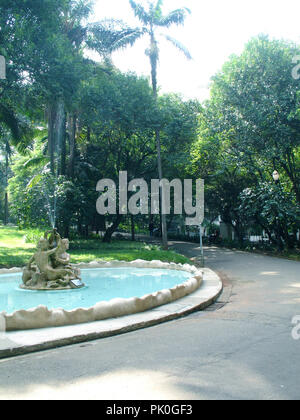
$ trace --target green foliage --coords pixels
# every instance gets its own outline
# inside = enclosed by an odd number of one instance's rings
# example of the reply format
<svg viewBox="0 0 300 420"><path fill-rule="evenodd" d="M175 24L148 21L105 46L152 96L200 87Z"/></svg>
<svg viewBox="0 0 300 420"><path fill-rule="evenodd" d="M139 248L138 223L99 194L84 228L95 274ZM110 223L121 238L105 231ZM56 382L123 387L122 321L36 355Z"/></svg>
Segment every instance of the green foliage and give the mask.
<svg viewBox="0 0 300 420"><path fill-rule="evenodd" d="M240 212L249 223L258 223L270 233L275 231L275 237L274 241L280 248L284 247L283 241L290 247L295 246L295 238L292 234L300 228L300 209L297 203L295 195L284 188L283 184L271 185L265 182L261 182L253 189L247 189L240 195L241 201Z"/></svg>
<svg viewBox="0 0 300 420"><path fill-rule="evenodd" d="M291 77L291 62L298 49L293 44L282 41L271 41L266 37L260 37L250 41L240 57L234 57L224 65L223 71L215 76L212 91L212 98L209 104L208 109L210 123L217 137L225 139L230 143L230 152L243 162L247 170L251 170L263 179L265 172L272 173L275 169L287 177L300 203L300 193L299 189L300 181L299 174L300 164L298 155L300 144L300 121L297 116L297 111L299 107L298 92L298 82Z"/></svg>
<svg viewBox="0 0 300 420"><path fill-rule="evenodd" d="M261 232L265 231L273 243L280 248L296 246L296 233L299 228L300 182L300 162L299 158L300 146L300 132L298 82L293 79L291 73L292 58L296 55L297 49L294 44L283 41L270 40L263 35L250 41L241 55L231 57L220 72L213 79L210 100L206 102L200 117L199 139L191 146L191 162L187 168L193 176L200 176L206 180L206 217L212 221L216 216L221 215L223 221L233 227L241 247L245 236L252 226L259 226ZM281 183L275 186L272 176L274 170L279 171Z"/></svg>
<svg viewBox="0 0 300 420"><path fill-rule="evenodd" d="M160 260L168 262L183 263L190 263L189 259L173 251L164 251L159 247L153 246L149 246L143 243L127 241L113 241L109 244L102 243L100 239L94 240L81 240L71 242L72 263L88 262L96 260L101 260L108 261L113 260L132 261L138 259L143 259L148 261L155 260ZM24 237L31 236L33 240L34 235L33 231L20 231L15 228L4 228L0 226L0 267L22 267L26 265L34 252L35 245L25 243ZM36 231L37 237L39 232Z"/></svg>
<svg viewBox="0 0 300 420"><path fill-rule="evenodd" d="M110 60L112 52L127 45L132 45L137 39L146 34L150 35L151 47L150 58L155 65L158 58L154 33L148 23L140 28L130 28L122 22L108 20L93 24L85 24L92 7L87 0L39 1L14 2L9 0L0 2L0 44L6 47L0 49L8 64L7 79L1 83L1 97L0 122L9 135L8 144L14 155L9 176L10 217L22 227L43 227L56 224L64 234L68 235L73 228L87 235L90 228L97 230L105 226L105 221L114 222L114 217L100 218L96 212L95 205L97 198L95 187L99 178L108 177L117 180L119 171L127 169L130 179L140 177L148 178L157 177L155 131L162 128L164 145L163 158L169 163L166 176L183 170L188 145L195 139L195 117L197 105L185 103L178 98L163 99L159 107L147 80L131 74L123 75L114 68ZM149 7L150 20L155 26L168 28L172 24L182 24L187 13L186 9L177 10L166 16L162 15L162 0ZM84 58L83 51L88 48L100 53L105 62L100 65ZM178 49L185 49L174 40L169 39ZM176 159L179 164L172 170ZM0 191L3 200L4 187Z"/></svg>
<svg viewBox="0 0 300 420"><path fill-rule="evenodd" d="M197 101L185 101L175 94L158 96L157 69L159 54L158 34L172 25L182 25L190 11L186 8L178 9L164 15L162 0L148 2L148 9L136 1L130 0L130 5L142 24L139 28L130 28L122 22L109 20L89 25L85 22L92 10L89 0L28 0L24 1L0 0L0 52L7 60L7 79L0 82L0 151L4 159L0 161L0 219L7 217L7 201L10 201L10 219L22 227L43 228L56 223L62 233L68 235L75 229L79 235L106 229L105 223L113 223L115 229L122 220L118 217L98 217L95 206L98 195L95 189L98 179L109 178L117 181L120 171L126 170L130 179L137 178L152 179L158 177L156 160L159 147L164 178L204 178L206 183L206 228L211 227L218 216L234 229L240 247L247 232L264 230L278 248L296 246L296 233L299 228L300 184L300 121L299 84L291 75L292 59L298 52L297 46L289 42L273 40L260 36L249 41L241 55L231 57L212 80L211 99L201 106ZM111 63L111 53L133 43L142 36L148 36L152 89L147 79L131 74L121 74ZM98 52L103 60L101 65L83 57L86 47ZM190 59L188 51L175 39L162 35ZM280 173L280 183L275 185L271 175L275 169ZM28 236L29 242L37 237L32 231Z"/></svg>
<svg viewBox="0 0 300 420"><path fill-rule="evenodd" d="M29 229L31 230L26 230L26 234L24 235L24 239L25 243L32 244L36 245L40 239L41 238L44 236L44 232L42 230L38 229Z"/></svg>
<svg viewBox="0 0 300 420"><path fill-rule="evenodd" d="M198 101L191 100L183 101L180 96L173 94L168 94L160 97L158 101L160 116L160 126L162 149L162 155L164 171L170 178L177 178L184 179L186 171L187 163L190 158L190 149L198 139L199 129L199 119L202 109Z"/></svg>

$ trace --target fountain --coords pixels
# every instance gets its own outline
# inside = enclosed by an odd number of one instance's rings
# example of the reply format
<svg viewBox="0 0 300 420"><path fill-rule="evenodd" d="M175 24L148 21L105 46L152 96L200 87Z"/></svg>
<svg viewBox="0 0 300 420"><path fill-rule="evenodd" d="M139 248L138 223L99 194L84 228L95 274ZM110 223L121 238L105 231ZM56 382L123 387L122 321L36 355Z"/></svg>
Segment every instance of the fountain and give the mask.
<svg viewBox="0 0 300 420"><path fill-rule="evenodd" d="M61 237L55 227L57 218L57 177L53 177L48 174L45 180L47 184L40 193L47 196L45 200L47 213L53 230L48 230L38 242L36 251L24 268L0 269L0 315L5 319L6 331L28 330L88 323L135 314L167 304L182 298L196 291L202 285L203 279L202 272L197 268L188 264L167 263L160 261L150 261L138 260L129 262L121 261L92 261L75 265L70 264L69 245L69 240Z"/></svg>
<svg viewBox="0 0 300 420"><path fill-rule="evenodd" d="M63 241L56 232L57 243L55 247L52 231L50 238L45 234L46 238L40 239L37 251L23 271L17 268L9 269L0 269L0 317L5 317L6 331L29 330L41 328L58 327L92 322L134 314L165 305L189 295L199 289L203 281L202 271L194 266L163 262L138 260L130 262L120 261L93 261L72 266L68 263L69 257L60 253L67 248L68 241ZM79 278L82 275L85 288ZM75 286L79 281L79 288Z"/></svg>
<svg viewBox="0 0 300 420"><path fill-rule="evenodd" d="M70 264L69 245L69 240L61 237L55 227L58 218L57 203L57 192L58 174L53 177L47 170L42 179L41 195L45 197L45 207L53 230L46 231L44 235L38 242L35 253L24 268L0 269L0 318L4 317L6 331L30 330L41 328L58 327L88 323L140 313L167 304L182 298L196 291L202 285L203 279L202 272L197 268L188 264L167 263L160 261L150 261L138 260L129 262L121 261L92 261L75 265Z"/></svg>
<svg viewBox="0 0 300 420"><path fill-rule="evenodd" d="M47 231L44 236L38 243L37 250L23 271L23 283L20 287L23 289L32 290L43 290L47 291L52 290L60 290L75 289L84 287L80 277L80 269L73 267L70 263L70 255L66 252L69 248L69 239L62 239L56 229L52 231Z"/></svg>

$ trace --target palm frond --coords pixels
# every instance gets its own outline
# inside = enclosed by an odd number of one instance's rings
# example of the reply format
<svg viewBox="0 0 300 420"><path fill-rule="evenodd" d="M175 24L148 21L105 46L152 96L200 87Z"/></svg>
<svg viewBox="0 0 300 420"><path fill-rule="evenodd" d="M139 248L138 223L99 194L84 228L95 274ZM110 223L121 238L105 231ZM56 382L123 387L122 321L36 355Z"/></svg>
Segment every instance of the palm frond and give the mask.
<svg viewBox="0 0 300 420"><path fill-rule="evenodd" d="M34 187L39 184L42 179L46 176L50 176L49 175L51 172L49 163L49 159L47 159L47 162L42 169L40 169L38 173L34 175L28 183L26 187L27 191L28 190ZM25 164L26 166L26 163Z"/></svg>
<svg viewBox="0 0 300 420"><path fill-rule="evenodd" d="M155 22L157 26L165 27L169 27L174 24L178 26L179 25L183 25L188 14L192 13L191 12L188 8L183 8L181 9L177 9L171 12L167 15L161 18Z"/></svg>
<svg viewBox="0 0 300 420"><path fill-rule="evenodd" d="M132 8L136 17L145 25L148 25L150 22L151 24L151 15L145 11L145 10L142 5L141 5L137 3L133 0L129 0L130 5Z"/></svg>
<svg viewBox="0 0 300 420"><path fill-rule="evenodd" d="M40 157L36 157L29 159L26 163L25 161L24 168L26 169L34 167L41 167L39 166L43 165L45 166L48 162L49 164L49 158L44 156L38 156Z"/></svg>
<svg viewBox="0 0 300 420"><path fill-rule="evenodd" d="M42 174L40 172L39 174L34 176L29 182L26 187L27 191L28 190L34 187L35 186L40 182L42 178Z"/></svg>
<svg viewBox="0 0 300 420"><path fill-rule="evenodd" d="M20 135L20 129L18 120L14 112L8 107L2 104L0 104L0 122L4 124L10 131L14 140L15 140L19 139Z"/></svg>
<svg viewBox="0 0 300 420"><path fill-rule="evenodd" d="M143 36L145 32L143 30L137 29L132 29L128 28L128 29L123 30L116 34L115 41L111 46L111 52L115 51L119 49L127 47L129 45L133 45L137 40Z"/></svg>
<svg viewBox="0 0 300 420"><path fill-rule="evenodd" d="M19 152L24 152L32 140L33 131L30 124L25 117L19 115L12 109L4 104L0 104L0 123L7 127L11 134L11 143L18 148Z"/></svg>
<svg viewBox="0 0 300 420"><path fill-rule="evenodd" d="M161 9L163 4L163 0L158 0L156 5L155 7L155 11L157 12L161 12Z"/></svg>
<svg viewBox="0 0 300 420"><path fill-rule="evenodd" d="M190 53L186 47L177 40L172 37L171 37L168 35L162 35L170 42L179 50L185 55L187 59L191 60L192 58L191 54Z"/></svg>
<svg viewBox="0 0 300 420"><path fill-rule="evenodd" d="M94 50L98 52L101 56L106 57L111 54L115 51L119 49L124 48L129 45L133 45L137 39L139 39L145 33L143 29L135 28L130 28L120 21L114 20L105 20L89 27L90 36L86 43L89 48Z"/></svg>
<svg viewBox="0 0 300 420"><path fill-rule="evenodd" d="M73 2L71 13L71 17L73 20L80 21L88 18L92 10L93 4L91 1L89 1L79 0L81 1Z"/></svg>

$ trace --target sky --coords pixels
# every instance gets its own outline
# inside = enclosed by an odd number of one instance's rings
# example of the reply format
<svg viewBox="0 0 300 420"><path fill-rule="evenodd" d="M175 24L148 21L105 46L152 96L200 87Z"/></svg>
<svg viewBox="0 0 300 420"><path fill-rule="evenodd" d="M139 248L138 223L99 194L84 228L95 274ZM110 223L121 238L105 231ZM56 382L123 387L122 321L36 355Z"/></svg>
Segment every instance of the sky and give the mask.
<svg viewBox="0 0 300 420"><path fill-rule="evenodd" d="M291 40L299 44L300 53L300 27L299 23L300 9L300 0L164 0L163 12L166 14L175 9L185 7L190 9L191 13L187 18L184 26L169 28L167 33L181 42L190 52L193 60L189 60L171 44L162 40L160 47L160 60L158 72L158 82L162 92L170 92L179 93L185 98L196 98L202 101L209 97L209 86L211 77L217 73L232 54L240 54L243 50L245 45L251 38L260 34L267 34L272 38ZM113 54L113 62L122 72L133 71L140 75L150 76L150 70L149 59L144 55L147 47L147 37L132 46ZM134 27L139 26L139 22L135 17L128 0L95 0L94 12L90 20L95 22L106 18L121 19L129 25ZM147 7L147 0L135 0L146 7Z"/></svg>

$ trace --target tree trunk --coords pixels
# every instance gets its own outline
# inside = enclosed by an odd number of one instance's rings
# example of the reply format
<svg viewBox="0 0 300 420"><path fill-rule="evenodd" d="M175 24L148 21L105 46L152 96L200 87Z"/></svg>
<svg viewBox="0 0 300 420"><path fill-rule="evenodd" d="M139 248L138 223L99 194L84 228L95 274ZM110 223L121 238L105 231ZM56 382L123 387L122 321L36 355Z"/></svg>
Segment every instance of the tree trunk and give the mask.
<svg viewBox="0 0 300 420"><path fill-rule="evenodd" d="M284 250L284 244L281 237L280 232L279 234L277 230L276 229L275 234L277 242L278 249L280 252Z"/></svg>
<svg viewBox="0 0 300 420"><path fill-rule="evenodd" d="M106 229L105 220L105 216L99 215L97 212L95 215L95 227L97 235L100 233L98 232L104 232Z"/></svg>
<svg viewBox="0 0 300 420"><path fill-rule="evenodd" d="M48 109L48 151L50 162L50 167L52 175L56 174L55 173L55 148L56 144L55 139L55 131L54 129L55 125L56 113L56 109L55 102L53 102L49 104Z"/></svg>
<svg viewBox="0 0 300 420"><path fill-rule="evenodd" d="M135 216L131 215L131 240L134 241L135 241L135 228L134 217Z"/></svg>
<svg viewBox="0 0 300 420"><path fill-rule="evenodd" d="M170 229L174 218L174 214L175 213L171 214L169 220L167 224L167 228Z"/></svg>
<svg viewBox="0 0 300 420"><path fill-rule="evenodd" d="M77 232L81 237L82 233L82 222L80 217L77 222Z"/></svg>
<svg viewBox="0 0 300 420"><path fill-rule="evenodd" d="M4 212L4 225L6 226L8 224L9 214L9 209L8 211L9 207L8 200L8 194L6 190L5 195Z"/></svg>
<svg viewBox="0 0 300 420"><path fill-rule="evenodd" d="M8 190L8 172L9 166L8 143L7 145L5 159L5 192L4 211L4 224L5 226L8 224L9 218L9 210L8 193L7 188Z"/></svg>
<svg viewBox="0 0 300 420"><path fill-rule="evenodd" d="M56 108L55 130L56 149L57 159L57 174L61 173L62 171L62 153L64 145L63 146L66 133L66 120L65 107L64 102L62 98L58 98L56 105L57 109ZM59 159L60 157L60 163L59 161L58 157Z"/></svg>
<svg viewBox="0 0 300 420"><path fill-rule="evenodd" d="M150 56L152 85L154 97L157 103L158 94L157 89L157 70L158 54L158 50L157 43L154 37L154 34L151 34ZM166 215L162 213L162 208L165 208L163 204L164 202L164 196L162 187L160 187L161 208L160 211L161 211L162 239L163 248L166 250L168 249L168 243L167 228ZM162 164L161 155L161 150L160 131L158 127L155 131L156 142L157 152L158 172L160 182L163 178Z"/></svg>
<svg viewBox="0 0 300 420"><path fill-rule="evenodd" d="M163 249L167 250L168 248L167 224L167 222L166 215L162 212L165 207L164 202L165 204L165 199L164 192L162 186L160 186L160 195L161 209L160 207L161 215L162 237L162 239ZM156 132L157 154L158 168L159 178L160 182L163 178L162 165L161 156L161 152L160 133L158 129Z"/></svg>
<svg viewBox="0 0 300 420"><path fill-rule="evenodd" d="M244 243L244 237L245 231L243 227L242 227L240 222L238 221L237 220L235 224L231 222L231 226L232 226L237 236L238 240L239 246L242 247Z"/></svg>
<svg viewBox="0 0 300 420"><path fill-rule="evenodd" d="M111 227L106 230L103 240L104 243L110 243L112 238L113 233L115 232L121 222L121 221L123 217L121 214L118 214L116 217L116 218Z"/></svg>
<svg viewBox="0 0 300 420"><path fill-rule="evenodd" d="M75 115L71 116L70 114L68 123L69 129L69 136L70 152L68 168L68 176L72 179L74 179L74 168L75 162L76 142L76 117Z"/></svg>
<svg viewBox="0 0 300 420"><path fill-rule="evenodd" d="M62 153L64 146L66 130L66 122L65 107L64 103L63 98L58 98L51 103L48 108L48 149L50 160L50 164L51 172L54 176L56 172L57 173L62 173L63 160L61 156L61 168L59 168L59 162L57 159L57 165L55 165L55 158L59 159L58 158Z"/></svg>
<svg viewBox="0 0 300 420"><path fill-rule="evenodd" d="M61 158L60 165L60 174L62 175L66 175L66 121L66 114L64 111L64 117L62 121L62 131L61 135L60 160Z"/></svg>

